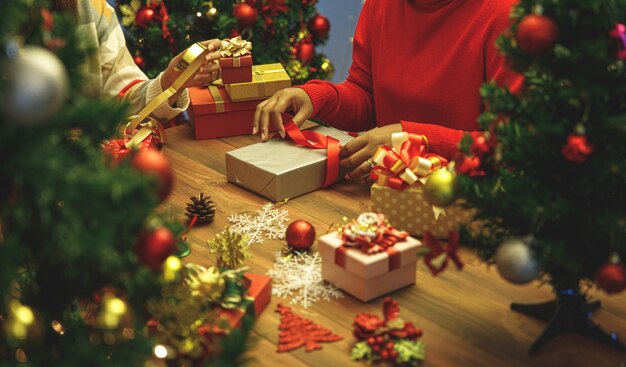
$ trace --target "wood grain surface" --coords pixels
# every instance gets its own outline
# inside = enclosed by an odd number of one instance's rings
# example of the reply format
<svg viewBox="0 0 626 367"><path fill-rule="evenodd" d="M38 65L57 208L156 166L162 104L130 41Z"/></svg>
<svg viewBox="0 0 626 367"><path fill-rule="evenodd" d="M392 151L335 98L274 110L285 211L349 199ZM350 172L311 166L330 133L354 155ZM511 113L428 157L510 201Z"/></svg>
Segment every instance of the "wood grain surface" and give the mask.
<svg viewBox="0 0 626 367"><path fill-rule="evenodd" d="M401 316L423 329L427 355L423 367L436 366L448 367L459 366L605 366L626 367L626 353L622 353L575 335L562 335L547 344L533 356L527 355L527 349L544 328L544 323L511 311L508 307L512 301L531 303L552 299L551 287L536 282L525 286L513 285L500 278L495 268L487 266L470 251L462 250L461 256L467 266L461 271L451 268L436 277L432 276L422 263L418 264L416 285L389 294L401 305ZM218 208L214 222L207 226L194 227L188 235L192 251L185 260L207 266L216 263L205 246L206 241L224 229L230 214L255 211L268 200L226 181L224 152L260 141L257 135L198 141L193 139L189 124L167 129L168 141L164 150L174 169L176 177L174 189L165 205L177 217L184 218L184 208L190 197L202 192L212 197ZM295 311L334 331L345 338L341 341L324 345L322 350L307 353L302 349L286 353L276 353L279 317L274 311L278 303L288 304L289 300L273 297L270 304L255 322L250 352L251 366L359 366L367 363L349 361L350 349L355 340L351 333L353 316L359 312L381 314L382 297L364 304L346 294L344 298L329 302L321 301L306 310L294 306ZM369 186L362 182L342 182L327 189L320 190L291 200L283 207L289 211L291 220L304 219L315 225L318 237L332 225L340 224L343 216L354 217L370 208ZM597 290L591 290L589 295L602 301L602 307L593 317L605 330L614 331L626 338L626 294L611 296ZM286 245L282 240L268 240L252 247L253 258L247 262L251 272L265 274L272 266L274 253Z"/></svg>

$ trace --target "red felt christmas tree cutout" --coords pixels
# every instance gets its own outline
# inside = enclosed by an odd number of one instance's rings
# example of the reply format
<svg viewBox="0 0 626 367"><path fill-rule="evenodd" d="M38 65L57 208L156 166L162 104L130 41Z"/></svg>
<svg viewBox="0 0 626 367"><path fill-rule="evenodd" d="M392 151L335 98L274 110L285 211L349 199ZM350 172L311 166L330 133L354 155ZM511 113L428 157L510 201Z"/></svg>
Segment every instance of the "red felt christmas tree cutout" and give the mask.
<svg viewBox="0 0 626 367"><path fill-rule="evenodd" d="M277 348L277 352L287 352L298 348L304 345L307 352L323 348L318 342L335 342L344 338L334 334L329 330L317 324L310 320L293 313L291 308L283 306L280 303L275 311L281 315L281 321L279 327L279 340Z"/></svg>

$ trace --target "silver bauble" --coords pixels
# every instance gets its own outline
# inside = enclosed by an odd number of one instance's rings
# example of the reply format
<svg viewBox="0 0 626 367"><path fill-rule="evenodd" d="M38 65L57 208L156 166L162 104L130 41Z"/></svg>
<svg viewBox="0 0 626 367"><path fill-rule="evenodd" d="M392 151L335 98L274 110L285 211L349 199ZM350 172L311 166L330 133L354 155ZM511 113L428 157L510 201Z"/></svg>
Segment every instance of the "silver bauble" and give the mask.
<svg viewBox="0 0 626 367"><path fill-rule="evenodd" d="M19 50L18 54L9 64L4 66L2 72L6 76L8 87L5 91L4 101L2 105L3 113L12 122L31 125L40 123L56 113L64 104L67 98L69 89L69 81L68 74L63 64L53 52L38 46L28 45Z"/></svg>
<svg viewBox="0 0 626 367"><path fill-rule="evenodd" d="M529 245L529 241L528 237L512 237L501 244L497 250L494 258L498 271L502 277L510 282L517 284L526 284L536 279L540 272L539 266Z"/></svg>

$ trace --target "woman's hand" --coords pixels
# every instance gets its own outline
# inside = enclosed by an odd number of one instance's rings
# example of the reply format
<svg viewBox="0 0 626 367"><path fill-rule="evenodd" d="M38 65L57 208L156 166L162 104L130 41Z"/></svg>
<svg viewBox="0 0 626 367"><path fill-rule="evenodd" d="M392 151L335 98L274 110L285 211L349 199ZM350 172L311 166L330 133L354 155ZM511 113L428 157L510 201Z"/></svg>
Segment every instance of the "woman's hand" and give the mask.
<svg viewBox="0 0 626 367"><path fill-rule="evenodd" d="M207 85L220 78L219 71L220 70L217 61L220 57L219 49L221 44L220 40L214 39L201 42L207 49L200 57L204 57L204 61L194 75L187 80L176 94L169 99L171 105L177 100L180 93L186 88L190 87ZM161 86L163 90L169 88L180 75L183 72L176 67L182 59L185 50L172 59L166 69L161 76Z"/></svg>
<svg viewBox="0 0 626 367"><path fill-rule="evenodd" d="M260 133L263 141L269 140L269 135L268 131L270 122L273 122L281 137L285 138L285 131L281 114L286 111L290 113L294 114L293 121L299 127L310 117L313 111L313 105L311 99L305 91L299 88L287 88L277 92L270 98L258 104L255 113L253 125L253 134Z"/></svg>
<svg viewBox="0 0 626 367"><path fill-rule="evenodd" d="M340 166L351 171L344 177L347 179L359 178L369 173L373 167L373 163L370 159L374 154L379 146L384 145L391 146L391 137L392 133L403 131L400 123L397 123L373 129L357 137L341 148L340 155Z"/></svg>

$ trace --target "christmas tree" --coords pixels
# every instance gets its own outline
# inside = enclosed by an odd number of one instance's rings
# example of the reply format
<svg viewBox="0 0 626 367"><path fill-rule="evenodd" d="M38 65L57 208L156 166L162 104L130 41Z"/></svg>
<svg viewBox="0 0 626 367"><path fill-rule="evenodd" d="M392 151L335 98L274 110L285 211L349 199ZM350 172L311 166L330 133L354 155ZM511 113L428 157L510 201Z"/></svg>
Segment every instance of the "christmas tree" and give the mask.
<svg viewBox="0 0 626 367"><path fill-rule="evenodd" d="M253 43L252 55L255 64L282 63L296 85L311 79L331 79L334 68L329 59L322 54L316 54L315 46L322 44L327 40L330 28L328 19L316 13L316 0L146 0L118 0L116 7L122 24L127 30L128 46L136 62L149 77L154 77L167 66L171 58L189 46L193 42L214 38L221 39L229 38L239 35Z"/></svg>
<svg viewBox="0 0 626 367"><path fill-rule="evenodd" d="M3 157L0 170L0 365L99 366L137 366L156 355L155 341L145 331L149 313L147 301L157 302L162 296L162 289L176 281L186 284L182 279L180 259L173 255L180 246L182 225L168 220L166 214L154 211L171 188L172 176L170 167L162 154L153 150L139 150L118 161L103 153L102 142L115 136L117 128L128 116L127 106L116 100L90 99L82 90L81 68L87 52L81 49L73 14L52 13L47 0L10 0L3 2L3 16L7 17L0 25L0 45L4 51L0 56L0 95L4 101L0 110L0 153ZM239 339L237 349L226 343L224 348L231 357L244 349L240 333L233 333ZM158 175L145 174L157 166L162 168ZM167 257L169 266L162 266Z"/></svg>
<svg viewBox="0 0 626 367"><path fill-rule="evenodd" d="M623 350L623 346L614 335L605 334L588 316L600 303L588 303L584 286L594 282L610 294L626 288L626 271L616 258L626 259L626 197L623 192L626 175L626 107L625 28L621 23L626 22L626 0L569 0L549 1L523 0L512 11L512 27L497 41L513 69L524 75L524 83L520 91L512 91L489 83L480 90L489 109L478 119L485 135L474 139L468 136L462 143L463 156L455 162L463 198L478 211L476 217L483 225L481 230L465 230L462 243L476 248L485 259L493 259L501 275L513 283L527 283L540 276L553 286L556 301L536 305L512 304L513 309L551 322L531 348L532 352L561 332L575 332Z"/></svg>

